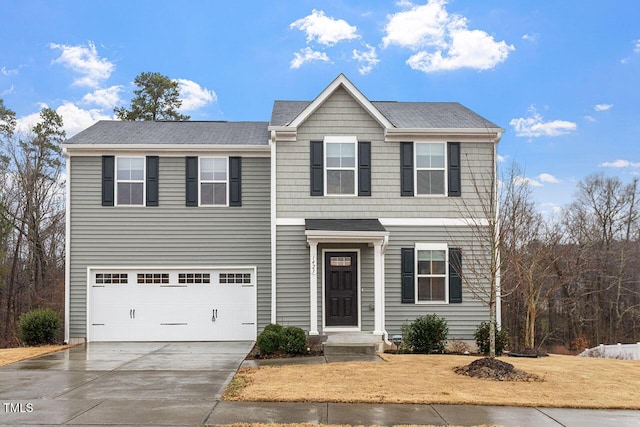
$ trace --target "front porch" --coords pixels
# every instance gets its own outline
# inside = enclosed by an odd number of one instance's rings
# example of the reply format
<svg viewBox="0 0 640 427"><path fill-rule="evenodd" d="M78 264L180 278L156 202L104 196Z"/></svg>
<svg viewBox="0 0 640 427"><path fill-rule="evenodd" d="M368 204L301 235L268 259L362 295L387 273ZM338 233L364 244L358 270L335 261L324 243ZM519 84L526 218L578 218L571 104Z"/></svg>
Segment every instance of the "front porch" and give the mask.
<svg viewBox="0 0 640 427"><path fill-rule="evenodd" d="M310 336L325 335L328 343L375 343L378 350L382 350L382 342L385 333L384 304L384 257L388 242L389 233L377 219L305 219L305 233L309 250Z"/></svg>

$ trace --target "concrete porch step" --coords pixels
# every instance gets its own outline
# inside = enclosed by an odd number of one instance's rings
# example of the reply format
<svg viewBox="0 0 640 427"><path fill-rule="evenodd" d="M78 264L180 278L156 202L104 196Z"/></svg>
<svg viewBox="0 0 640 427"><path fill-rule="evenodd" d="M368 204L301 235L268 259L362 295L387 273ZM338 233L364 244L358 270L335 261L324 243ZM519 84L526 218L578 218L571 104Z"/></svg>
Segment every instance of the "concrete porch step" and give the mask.
<svg viewBox="0 0 640 427"><path fill-rule="evenodd" d="M365 343L370 344L372 343L377 344L382 341L382 337L366 332L326 332L326 343Z"/></svg>
<svg viewBox="0 0 640 427"><path fill-rule="evenodd" d="M325 342L323 345L324 355L327 356L370 355L376 355L376 344L372 343L353 343Z"/></svg>

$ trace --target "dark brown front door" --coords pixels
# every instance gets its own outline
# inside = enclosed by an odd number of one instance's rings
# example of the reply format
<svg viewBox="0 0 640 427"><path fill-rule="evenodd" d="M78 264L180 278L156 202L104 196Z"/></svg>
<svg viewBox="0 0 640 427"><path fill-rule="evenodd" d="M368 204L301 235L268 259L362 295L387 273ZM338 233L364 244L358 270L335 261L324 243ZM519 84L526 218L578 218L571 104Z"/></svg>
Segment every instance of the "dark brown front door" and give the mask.
<svg viewBox="0 0 640 427"><path fill-rule="evenodd" d="M326 326L358 326L357 256L357 252L326 252L324 261L325 271L325 308Z"/></svg>

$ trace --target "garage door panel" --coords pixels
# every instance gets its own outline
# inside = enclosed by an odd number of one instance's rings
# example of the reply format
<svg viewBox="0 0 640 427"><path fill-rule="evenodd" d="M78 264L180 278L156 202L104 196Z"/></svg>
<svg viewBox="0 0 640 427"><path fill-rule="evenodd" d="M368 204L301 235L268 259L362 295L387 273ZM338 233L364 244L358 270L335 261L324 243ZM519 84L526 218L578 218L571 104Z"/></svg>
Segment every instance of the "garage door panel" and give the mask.
<svg viewBox="0 0 640 427"><path fill-rule="evenodd" d="M254 284L226 283L171 284L139 283L133 280L126 284L90 285L89 339L93 341L176 341L255 340L257 332L256 288ZM133 278L137 275L135 271L129 271L129 277ZM212 270L210 277L217 277ZM251 277L254 283L257 278ZM255 275L255 269L250 275Z"/></svg>

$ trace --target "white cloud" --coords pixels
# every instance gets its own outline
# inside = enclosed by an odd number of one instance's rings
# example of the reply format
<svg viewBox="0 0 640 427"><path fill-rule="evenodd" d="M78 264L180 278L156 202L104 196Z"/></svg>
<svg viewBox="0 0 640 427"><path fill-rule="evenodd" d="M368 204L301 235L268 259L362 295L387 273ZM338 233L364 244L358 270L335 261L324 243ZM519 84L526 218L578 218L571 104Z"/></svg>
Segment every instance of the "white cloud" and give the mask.
<svg viewBox="0 0 640 427"><path fill-rule="evenodd" d="M16 69L8 69L4 66L3 65L0 69L0 74L4 75L5 76L14 76L18 74L18 70Z"/></svg>
<svg viewBox="0 0 640 427"><path fill-rule="evenodd" d="M640 53L640 39L636 39L638 40L634 40L634 52L636 53Z"/></svg>
<svg viewBox="0 0 640 427"><path fill-rule="evenodd" d="M594 106L594 110L598 112L610 110L613 106L613 104L597 104Z"/></svg>
<svg viewBox="0 0 640 427"><path fill-rule="evenodd" d="M364 75L369 73L380 61L378 58L377 53L375 47L371 46L368 44L364 43L364 48L367 50L360 51L356 49L353 50L353 59L357 60L360 65L358 69L360 74Z"/></svg>
<svg viewBox="0 0 640 427"><path fill-rule="evenodd" d="M471 68L481 70L489 69L506 60L510 52L516 49L513 45L509 45L504 41L496 42L492 36L483 30L469 30L467 18L456 14L450 15L446 10L446 0L429 0L427 4L413 7L408 10L389 15L382 44L384 48L394 45L410 49L417 52L408 59L407 63L411 68L427 73L445 70L453 70L463 68Z"/></svg>
<svg viewBox="0 0 640 427"><path fill-rule="evenodd" d="M532 34L524 34L522 37L523 40L533 43L535 43L538 41L539 35L538 33L534 33Z"/></svg>
<svg viewBox="0 0 640 427"><path fill-rule="evenodd" d="M304 64L310 62L314 62L318 61L323 62L330 62L330 60L326 53L317 51L315 51L309 47L306 48L294 53L294 58L290 64L290 68L295 69L300 68Z"/></svg>
<svg viewBox="0 0 640 427"><path fill-rule="evenodd" d="M346 21L342 19L335 19L325 15L324 11L313 9L311 14L303 18L297 20L290 24L290 29L298 29L307 33L307 43L314 41L326 46L331 46L343 40L350 40L360 38L357 34L357 27L351 25Z"/></svg>
<svg viewBox="0 0 640 427"><path fill-rule="evenodd" d="M628 160L619 159L612 162L604 162L598 165L601 167L620 168L640 168L640 162L632 162Z"/></svg>
<svg viewBox="0 0 640 427"><path fill-rule="evenodd" d="M85 94L81 101L86 104L96 105L105 108L113 108L117 106L121 103L121 99L119 95L123 90L123 86L119 85L115 85L108 88L102 89L98 89L93 92Z"/></svg>
<svg viewBox="0 0 640 427"><path fill-rule="evenodd" d="M556 177L550 174L546 173L542 173L537 177L540 182L550 183L554 184L560 182Z"/></svg>
<svg viewBox="0 0 640 427"><path fill-rule="evenodd" d="M83 130L100 120L113 120L113 116L109 116L102 113L102 110L98 109L90 109L88 110L82 109L70 102L65 102L55 110L63 119L63 127L66 132L67 138L70 137Z"/></svg>
<svg viewBox="0 0 640 427"><path fill-rule="evenodd" d="M497 157L497 162L500 163L504 163L507 159L508 156L503 156L498 154Z"/></svg>
<svg viewBox="0 0 640 427"><path fill-rule="evenodd" d="M523 137L559 136L570 133L576 130L577 124L573 122L562 120L544 121L543 117L536 111L535 107L529 107L529 117L523 118L514 118L508 123L516 130L516 136Z"/></svg>
<svg viewBox="0 0 640 427"><path fill-rule="evenodd" d="M535 180L527 177L521 176L517 176L513 178L513 183L516 185L527 185L533 187L541 187L544 185L538 181Z"/></svg>
<svg viewBox="0 0 640 427"><path fill-rule="evenodd" d="M595 122L597 121L593 116L589 115L585 115L584 117L587 121L591 122Z"/></svg>
<svg viewBox="0 0 640 427"><path fill-rule="evenodd" d="M34 113L24 116L17 118L16 123L16 132L21 134L25 134L27 135L31 134L33 127L38 123L40 119L40 115L39 111ZM40 109L48 107L44 104L40 104Z"/></svg>
<svg viewBox="0 0 640 427"><path fill-rule="evenodd" d="M14 85L11 85L11 87L5 90L0 93L0 96L4 96L6 95L15 93L15 90Z"/></svg>
<svg viewBox="0 0 640 427"><path fill-rule="evenodd" d="M182 101L182 105L179 111L194 111L206 105L217 101L217 94L212 90L207 89L201 86L197 83L193 81L185 79L177 79L179 86L180 98Z"/></svg>
<svg viewBox="0 0 640 427"><path fill-rule="evenodd" d="M51 49L56 49L61 51L60 56L52 61L52 63L59 63L80 75L73 84L79 86L98 87L102 81L108 79L115 68L115 65L104 58L99 58L94 42L88 42L88 46L72 46L52 43L49 45Z"/></svg>

